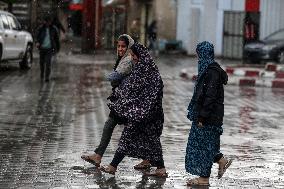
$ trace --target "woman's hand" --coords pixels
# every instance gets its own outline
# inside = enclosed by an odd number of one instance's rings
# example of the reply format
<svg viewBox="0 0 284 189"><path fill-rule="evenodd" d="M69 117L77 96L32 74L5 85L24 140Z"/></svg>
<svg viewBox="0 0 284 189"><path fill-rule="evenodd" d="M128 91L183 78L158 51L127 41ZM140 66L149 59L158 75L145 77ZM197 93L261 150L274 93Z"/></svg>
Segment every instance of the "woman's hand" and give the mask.
<svg viewBox="0 0 284 189"><path fill-rule="evenodd" d="M198 117L198 126L199 128L203 128L204 127L203 122L204 122L204 118L200 117Z"/></svg>
<svg viewBox="0 0 284 189"><path fill-rule="evenodd" d="M201 123L203 122L198 122L198 126L199 128L203 128L205 126Z"/></svg>

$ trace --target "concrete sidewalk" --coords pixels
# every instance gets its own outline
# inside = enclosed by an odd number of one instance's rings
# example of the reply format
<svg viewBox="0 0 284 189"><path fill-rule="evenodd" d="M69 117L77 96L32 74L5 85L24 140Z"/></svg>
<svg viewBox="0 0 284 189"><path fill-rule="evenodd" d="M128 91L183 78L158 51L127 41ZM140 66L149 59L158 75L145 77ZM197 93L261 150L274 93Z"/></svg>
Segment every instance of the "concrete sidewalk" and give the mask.
<svg viewBox="0 0 284 189"><path fill-rule="evenodd" d="M227 73L229 77L228 80L228 85L244 86L259 87L280 88L284 88L284 66L282 65L278 65L274 63L267 63L266 65L261 68L262 67L257 67L245 65L222 65L223 68ZM194 74L189 74L189 73L188 69L182 69L180 72L180 77L183 79L195 81L197 76Z"/></svg>

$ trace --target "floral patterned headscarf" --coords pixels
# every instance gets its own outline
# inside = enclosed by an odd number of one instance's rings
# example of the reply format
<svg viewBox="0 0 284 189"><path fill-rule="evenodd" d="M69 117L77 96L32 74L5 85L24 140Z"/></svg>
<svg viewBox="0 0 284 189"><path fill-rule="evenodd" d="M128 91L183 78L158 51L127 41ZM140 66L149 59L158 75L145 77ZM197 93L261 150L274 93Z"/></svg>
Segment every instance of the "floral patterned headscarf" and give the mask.
<svg viewBox="0 0 284 189"><path fill-rule="evenodd" d="M214 45L206 41L203 41L197 45L196 51L198 56L198 74L197 79L195 83L194 92L190 103L188 107L188 114L187 116L189 120L194 121L197 119L197 113L195 109L196 100L196 88L199 81L201 77L206 71L209 65L215 62L214 59Z"/></svg>
<svg viewBox="0 0 284 189"><path fill-rule="evenodd" d="M206 41L205 41L198 44L196 50L198 57L198 76L201 76L207 69L209 65L215 62L214 59L214 48L213 44L210 43Z"/></svg>

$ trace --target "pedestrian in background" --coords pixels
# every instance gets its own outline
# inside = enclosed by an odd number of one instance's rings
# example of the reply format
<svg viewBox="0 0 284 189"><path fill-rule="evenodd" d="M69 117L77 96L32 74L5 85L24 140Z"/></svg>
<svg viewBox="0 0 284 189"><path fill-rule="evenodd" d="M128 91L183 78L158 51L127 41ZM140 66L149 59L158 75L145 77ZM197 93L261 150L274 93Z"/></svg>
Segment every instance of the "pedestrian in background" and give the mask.
<svg viewBox="0 0 284 189"><path fill-rule="evenodd" d="M102 171L112 174L115 174L118 165L124 158L126 156L148 160L152 166L157 167L156 171L145 173L145 174L150 176L167 177L166 169L165 169L160 138L163 129L164 117L162 105L163 91L163 83L158 69L148 51L145 47L138 43L135 43L131 48L132 52L131 52L133 60L135 63L132 71L129 77L127 77L113 94L113 99L116 99L107 105L116 117L124 121L125 125L123 132L120 139L118 148L110 165L101 167Z"/></svg>
<svg viewBox="0 0 284 189"><path fill-rule="evenodd" d="M156 55L157 45L156 43L157 39L157 21L155 20L153 20L151 24L149 26L147 30L149 43L149 49L153 51L155 55Z"/></svg>
<svg viewBox="0 0 284 189"><path fill-rule="evenodd" d="M132 70L133 64L131 56L129 52L131 47L134 43L134 40L128 35L124 34L119 36L117 44L117 59L112 72L108 75L108 79L111 83L113 94L116 89L125 78L130 74ZM123 124L123 120L121 120L115 116L113 112L110 112L110 115L105 123L100 143L95 150L95 154L87 155L82 155L81 158L86 161L93 164L98 167L99 167L103 156L107 147L109 143L114 129L117 124ZM149 168L150 164L146 159L139 164L133 167L136 169L142 169ZM111 95L108 99L111 101L116 101L113 97L115 95Z"/></svg>
<svg viewBox="0 0 284 189"><path fill-rule="evenodd" d="M196 50L198 57L198 73L197 80L195 84L194 92L190 103L188 107L188 117L192 123L188 139L185 161L185 165L186 171L194 175L198 175L199 177L187 181L187 186L209 186L209 178L211 173L211 169L214 162L219 164L218 178L221 178L226 170L231 164L232 160L226 159L220 151L220 136L223 131L222 127L223 123L224 109L224 89L223 85L227 84L228 77L225 71L221 68L219 64L214 61L214 46L210 43L205 41L198 44Z"/></svg>
<svg viewBox="0 0 284 189"><path fill-rule="evenodd" d="M47 17L44 18L44 22L42 26L39 29L37 36L37 41L36 45L40 52L40 77L42 81L44 80L47 82L49 82L51 70L51 59L54 54L58 52L60 47L59 42L59 38L58 33L56 29L52 24L51 18L47 16Z"/></svg>

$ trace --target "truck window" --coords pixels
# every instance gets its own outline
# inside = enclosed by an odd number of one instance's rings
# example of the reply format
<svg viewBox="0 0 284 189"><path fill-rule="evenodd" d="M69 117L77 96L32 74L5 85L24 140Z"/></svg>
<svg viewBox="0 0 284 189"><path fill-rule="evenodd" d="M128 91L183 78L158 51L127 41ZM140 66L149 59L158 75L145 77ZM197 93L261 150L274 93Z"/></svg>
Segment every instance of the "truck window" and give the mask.
<svg viewBox="0 0 284 189"><path fill-rule="evenodd" d="M10 28L14 29L12 30L17 30L18 29L16 24L12 16L9 15L7 16L8 20L9 24L10 24Z"/></svg>
<svg viewBox="0 0 284 189"><path fill-rule="evenodd" d="M14 17L13 16L14 23L15 21L16 27L19 31L20 30L22 29L21 25L18 20Z"/></svg>
<svg viewBox="0 0 284 189"><path fill-rule="evenodd" d="M1 15L0 16L0 29L3 29L3 25Z"/></svg>
<svg viewBox="0 0 284 189"><path fill-rule="evenodd" d="M6 29L10 29L10 28L6 15L3 15L2 13L1 18L3 24L3 28Z"/></svg>
<svg viewBox="0 0 284 189"><path fill-rule="evenodd" d="M3 28L3 25L1 15L0 17L0 30L4 29Z"/></svg>

